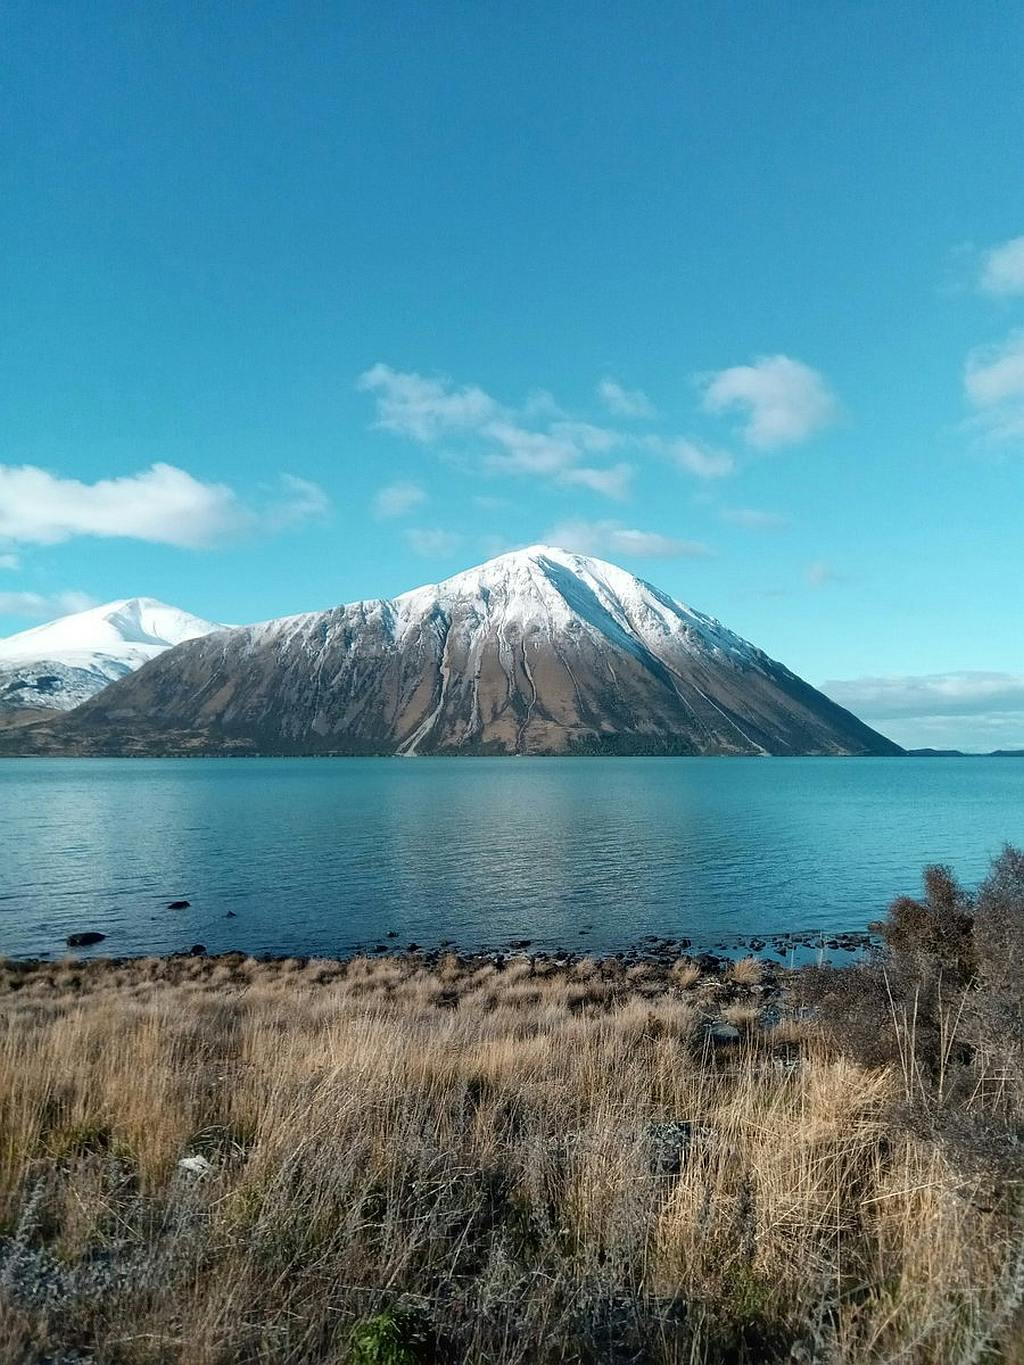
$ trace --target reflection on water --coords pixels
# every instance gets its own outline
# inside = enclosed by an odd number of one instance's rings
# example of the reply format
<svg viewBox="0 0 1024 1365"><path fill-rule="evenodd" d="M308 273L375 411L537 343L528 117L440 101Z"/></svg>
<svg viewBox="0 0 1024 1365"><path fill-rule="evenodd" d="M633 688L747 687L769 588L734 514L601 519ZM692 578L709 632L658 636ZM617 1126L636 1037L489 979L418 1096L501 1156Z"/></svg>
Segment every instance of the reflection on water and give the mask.
<svg viewBox="0 0 1024 1365"><path fill-rule="evenodd" d="M1005 841L1024 842L1024 761L981 759L586 759L248 760L10 760L0 763L0 950L14 955L60 953L66 933L88 927L109 935L97 952L175 951L199 939L213 952L235 946L254 952L333 953L378 939L389 929L427 946L448 938L471 947L523 936L544 947L620 947L646 933L685 935L708 943L724 935L863 928L897 892L916 890L924 863L946 861L971 882ZM193 903L187 911L170 912L165 903L181 897Z"/></svg>

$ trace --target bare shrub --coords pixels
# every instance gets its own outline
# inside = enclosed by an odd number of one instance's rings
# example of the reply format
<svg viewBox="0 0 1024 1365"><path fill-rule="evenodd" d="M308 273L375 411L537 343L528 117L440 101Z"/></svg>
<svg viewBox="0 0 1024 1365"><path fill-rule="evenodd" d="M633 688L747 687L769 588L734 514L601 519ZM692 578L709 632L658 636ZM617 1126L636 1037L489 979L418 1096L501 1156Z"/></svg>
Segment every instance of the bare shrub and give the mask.
<svg viewBox="0 0 1024 1365"><path fill-rule="evenodd" d="M747 956L733 962L730 966L727 973L727 979L739 986L747 988L760 985L764 977L765 967L761 959L754 956Z"/></svg>
<svg viewBox="0 0 1024 1365"><path fill-rule="evenodd" d="M701 981L701 971L699 965L690 959L680 958L671 966L671 977L674 984L680 989L689 990L696 986Z"/></svg>

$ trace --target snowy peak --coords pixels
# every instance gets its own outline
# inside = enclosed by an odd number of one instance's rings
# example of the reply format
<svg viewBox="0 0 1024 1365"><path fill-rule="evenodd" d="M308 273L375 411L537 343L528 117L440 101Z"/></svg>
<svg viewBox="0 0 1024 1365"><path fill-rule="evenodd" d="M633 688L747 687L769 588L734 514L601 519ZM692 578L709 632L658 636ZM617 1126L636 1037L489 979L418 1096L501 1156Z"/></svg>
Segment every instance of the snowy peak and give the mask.
<svg viewBox="0 0 1024 1365"><path fill-rule="evenodd" d="M222 627L146 596L118 600L66 616L0 640L0 660L63 660L68 653L103 653L117 656L141 653L149 657L173 645L211 633Z"/></svg>
<svg viewBox="0 0 1024 1365"><path fill-rule="evenodd" d="M0 712L73 709L113 681L128 674L173 646L213 633L222 627L146 596L118 600L81 611L0 640Z"/></svg>
<svg viewBox="0 0 1024 1365"><path fill-rule="evenodd" d="M626 640L656 653L667 640L685 649L717 651L747 662L757 662L762 653L714 619L668 596L649 583L608 562L539 543L493 559L439 583L414 590L392 601L400 632L434 609L450 616L454 609L472 604L481 620L492 620L501 625L549 633L565 629L574 621L620 645Z"/></svg>

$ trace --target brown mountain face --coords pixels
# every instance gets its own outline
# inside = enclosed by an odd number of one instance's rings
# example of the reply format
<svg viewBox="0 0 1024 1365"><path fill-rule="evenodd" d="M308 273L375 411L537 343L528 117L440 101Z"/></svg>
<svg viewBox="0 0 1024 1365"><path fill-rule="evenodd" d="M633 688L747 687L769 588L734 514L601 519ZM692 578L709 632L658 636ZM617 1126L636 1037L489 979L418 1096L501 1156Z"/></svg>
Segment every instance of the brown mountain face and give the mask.
<svg viewBox="0 0 1024 1365"><path fill-rule="evenodd" d="M393 600L368 601L319 613L220 632L179 645L59 719L0 734L0 753L130 754L245 753L274 754L893 754L900 749L734 633L612 565L547 547L533 547Z"/></svg>

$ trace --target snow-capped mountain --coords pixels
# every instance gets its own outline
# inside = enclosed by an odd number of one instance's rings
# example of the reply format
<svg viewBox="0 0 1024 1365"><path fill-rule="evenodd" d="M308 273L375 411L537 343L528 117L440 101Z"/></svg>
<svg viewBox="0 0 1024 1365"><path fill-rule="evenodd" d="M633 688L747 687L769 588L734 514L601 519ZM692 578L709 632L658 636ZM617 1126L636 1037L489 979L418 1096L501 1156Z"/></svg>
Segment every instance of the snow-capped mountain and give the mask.
<svg viewBox="0 0 1024 1365"><path fill-rule="evenodd" d="M900 752L896 746L712 618L690 608L612 564L539 544L390 600L378 599L205 636L148 663L60 721L31 731L38 752L203 752L439 754L474 753L600 753L759 754Z"/></svg>
<svg viewBox="0 0 1024 1365"><path fill-rule="evenodd" d="M66 711L80 705L111 682L126 675L174 645L223 628L152 598L136 597L87 609L0 640L0 712L45 710Z"/></svg>

